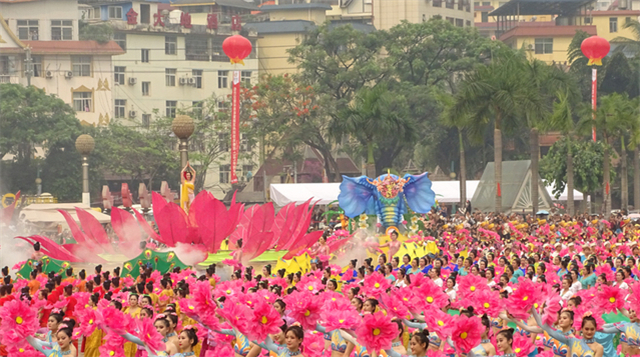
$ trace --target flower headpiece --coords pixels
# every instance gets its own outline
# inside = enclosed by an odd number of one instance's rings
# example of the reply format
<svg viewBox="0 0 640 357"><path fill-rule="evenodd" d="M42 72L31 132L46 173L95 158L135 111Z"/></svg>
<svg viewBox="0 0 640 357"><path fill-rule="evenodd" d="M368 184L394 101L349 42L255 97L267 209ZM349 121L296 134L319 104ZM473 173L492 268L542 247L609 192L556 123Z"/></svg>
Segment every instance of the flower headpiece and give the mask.
<svg viewBox="0 0 640 357"><path fill-rule="evenodd" d="M592 316L592 312L591 311L588 311L584 312L582 316L584 317L582 318L586 317L590 317Z"/></svg>
<svg viewBox="0 0 640 357"><path fill-rule="evenodd" d="M198 330L192 325L186 325L188 326L184 326L183 329L184 330L193 330L194 332Z"/></svg>
<svg viewBox="0 0 640 357"><path fill-rule="evenodd" d="M68 328L69 327L68 325L63 323L63 324L60 325L59 328L60 329Z"/></svg>
<svg viewBox="0 0 640 357"><path fill-rule="evenodd" d="M61 309L57 308L55 308L50 311L55 314L60 314L62 312Z"/></svg>

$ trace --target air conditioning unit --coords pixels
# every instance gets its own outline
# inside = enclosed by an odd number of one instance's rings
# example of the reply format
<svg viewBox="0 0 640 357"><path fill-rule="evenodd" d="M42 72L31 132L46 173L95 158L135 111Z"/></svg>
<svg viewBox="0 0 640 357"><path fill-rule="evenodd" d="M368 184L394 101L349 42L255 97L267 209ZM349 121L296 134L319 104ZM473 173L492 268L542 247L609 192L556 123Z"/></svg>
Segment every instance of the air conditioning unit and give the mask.
<svg viewBox="0 0 640 357"><path fill-rule="evenodd" d="M45 73L45 77L48 78L53 78L53 72L48 70Z"/></svg>
<svg viewBox="0 0 640 357"><path fill-rule="evenodd" d="M196 80L195 82L195 78L188 78L188 84L194 86L195 86Z"/></svg>
<svg viewBox="0 0 640 357"><path fill-rule="evenodd" d="M186 85L188 81L187 82L187 78L180 78L179 80L179 84L182 85Z"/></svg>
<svg viewBox="0 0 640 357"><path fill-rule="evenodd" d="M128 80L129 85L135 85L137 82L137 78L133 77L130 77Z"/></svg>
<svg viewBox="0 0 640 357"><path fill-rule="evenodd" d="M137 114L138 113L134 110L130 110L129 113L129 118L135 118Z"/></svg>
<svg viewBox="0 0 640 357"><path fill-rule="evenodd" d="M65 78L69 79L73 77L73 72L71 71L66 71L65 74Z"/></svg>

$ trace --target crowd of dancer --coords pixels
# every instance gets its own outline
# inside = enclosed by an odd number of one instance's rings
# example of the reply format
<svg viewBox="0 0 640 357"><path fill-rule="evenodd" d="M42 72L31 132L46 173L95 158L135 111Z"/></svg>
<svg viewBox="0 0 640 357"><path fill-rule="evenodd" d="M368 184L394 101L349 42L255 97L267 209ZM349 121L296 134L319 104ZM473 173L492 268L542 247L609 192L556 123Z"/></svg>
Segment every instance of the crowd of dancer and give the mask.
<svg viewBox="0 0 640 357"><path fill-rule="evenodd" d="M165 274L142 265L136 278L120 276L120 268L105 272L100 265L90 272L68 269L61 274L42 272L42 265L35 265L29 279L14 279L8 267L3 268L0 290L0 355L5 356L187 356L246 357L269 356L335 357L404 356L528 356L587 357L640 355L640 327L636 313L640 305L638 226L623 217L611 218L557 216L547 220L500 216L467 216L425 220L424 232L401 239L396 231L390 231L390 242L380 245L367 245L371 258L350 261L346 266L335 265L336 257L349 252L334 252L330 260L322 242L313 251L322 252L304 271L275 270L268 264L257 271L232 260L222 267L232 271L230 280L221 281L212 265L202 272L176 269ZM414 253L428 244L436 244L437 250L425 255Z"/></svg>

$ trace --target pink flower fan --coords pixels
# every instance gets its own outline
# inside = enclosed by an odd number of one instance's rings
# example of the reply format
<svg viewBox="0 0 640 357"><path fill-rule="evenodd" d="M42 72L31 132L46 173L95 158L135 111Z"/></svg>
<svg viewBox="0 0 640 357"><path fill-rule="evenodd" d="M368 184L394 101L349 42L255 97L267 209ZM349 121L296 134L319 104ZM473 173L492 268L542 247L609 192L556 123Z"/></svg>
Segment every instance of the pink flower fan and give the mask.
<svg viewBox="0 0 640 357"><path fill-rule="evenodd" d="M448 355L444 352L439 350L435 350L429 349L426 354L426 357L447 357Z"/></svg>
<svg viewBox="0 0 640 357"><path fill-rule="evenodd" d="M530 354L534 350L535 346L531 343L531 339L525 336L518 334L514 334L513 343L513 351L517 357L524 357Z"/></svg>
<svg viewBox="0 0 640 357"><path fill-rule="evenodd" d="M321 334L314 331L309 333L309 332L305 333L303 344L305 357L322 357L324 350L324 339L322 334Z"/></svg>
<svg viewBox="0 0 640 357"><path fill-rule="evenodd" d="M273 277L270 281L270 285L273 286L275 285L280 286L283 288L283 292L288 286L288 284L286 280L286 279L278 277L274 278Z"/></svg>
<svg viewBox="0 0 640 357"><path fill-rule="evenodd" d="M12 268L12 270L20 270L22 267L26 262L27 261L23 261L16 263Z"/></svg>
<svg viewBox="0 0 640 357"><path fill-rule="evenodd" d="M151 319L135 319L135 324L136 326L134 335L138 337L154 354L157 354L157 351L163 351L166 347L162 341L163 337L161 334L157 332Z"/></svg>
<svg viewBox="0 0 640 357"><path fill-rule="evenodd" d="M352 305L341 303L325 304L320 314L321 320L323 321L323 325L329 332L337 329L353 329L359 325L361 321L361 317Z"/></svg>
<svg viewBox="0 0 640 357"><path fill-rule="evenodd" d="M68 304L69 300L61 300L51 305L47 305L46 308L49 309L58 309L62 310Z"/></svg>
<svg viewBox="0 0 640 357"><path fill-rule="evenodd" d="M411 312L416 313L420 311L421 300L415 294L413 290L409 287L405 287L392 291L392 295L397 299L402 301L402 302Z"/></svg>
<svg viewBox="0 0 640 357"><path fill-rule="evenodd" d="M209 313L214 313L217 306L215 302L212 297L211 288L209 281L197 281L194 285L190 290L192 294L193 302L197 311L201 312L205 311Z"/></svg>
<svg viewBox="0 0 640 357"><path fill-rule="evenodd" d="M364 346L370 351L377 351L389 349L392 345L392 341L398 334L398 329L396 324L391 321L390 317L385 316L383 312L379 311L372 314L368 314L363 317L362 324L356 329L357 341Z"/></svg>
<svg viewBox="0 0 640 357"><path fill-rule="evenodd" d="M205 357L234 357L235 355L234 351L230 344L226 343L219 343L212 349L214 350L209 350L205 353Z"/></svg>
<svg viewBox="0 0 640 357"><path fill-rule="evenodd" d="M582 327L582 322L585 316L590 316L596 319L597 329L601 329L605 322L602 318L603 310L594 307L590 308L586 306L581 305L574 309L574 322L573 326L576 330L580 330Z"/></svg>
<svg viewBox="0 0 640 357"><path fill-rule="evenodd" d="M490 290L483 289L476 291L468 301L474 308L477 314L477 315L481 315L486 314L491 317L497 318L503 308L503 302L499 297L498 293Z"/></svg>
<svg viewBox="0 0 640 357"><path fill-rule="evenodd" d="M105 343L99 347L100 356L119 357L125 357L124 350L124 338L110 330L104 338Z"/></svg>
<svg viewBox="0 0 640 357"><path fill-rule="evenodd" d="M36 350L28 344L24 343L23 345L11 345L7 346L8 356L23 357L41 357L43 354Z"/></svg>
<svg viewBox="0 0 640 357"><path fill-rule="evenodd" d="M411 315L408 308L402 303L402 300L397 300L394 296L387 294L383 294L381 297L381 301L386 310L388 315L402 319L411 319Z"/></svg>
<svg viewBox="0 0 640 357"><path fill-rule="evenodd" d="M372 296L377 297L386 292L386 291L391 285L390 281L381 274L377 272L375 272L364 279L364 283L363 290L368 296Z"/></svg>
<svg viewBox="0 0 640 357"><path fill-rule="evenodd" d="M87 337L91 335L95 330L100 319L96 310L90 308L86 308L81 310L76 309L76 316L80 324L79 329L80 334Z"/></svg>
<svg viewBox="0 0 640 357"><path fill-rule="evenodd" d="M626 294L624 291L617 287L610 287L605 285L601 287L601 291L598 291L596 295L596 303L603 311L608 313L617 311L619 309L624 307L625 301L624 299Z"/></svg>
<svg viewBox="0 0 640 357"><path fill-rule="evenodd" d="M287 296L286 300L287 306L290 310L289 316L301 324L304 329L314 329L320 316L321 308L321 303L316 296L307 292L295 292Z"/></svg>
<svg viewBox="0 0 640 357"><path fill-rule="evenodd" d="M431 311L435 309L440 309L444 307L449 303L447 295L443 292L441 288L436 285L432 280L428 279L420 288L414 290L415 295L420 298L420 305L423 310ZM486 287L486 280L485 285Z"/></svg>
<svg viewBox="0 0 640 357"><path fill-rule="evenodd" d="M562 307L560 304L561 298L559 295L553 295L545 301L545 307L544 312L542 316L542 322L549 326L554 326L555 322L557 321L558 315Z"/></svg>
<svg viewBox="0 0 640 357"><path fill-rule="evenodd" d="M248 329L248 322L252 314L249 308L245 305L237 302L232 299L228 299L225 303L222 309L217 310L218 314L229 322L233 326L239 330L244 334Z"/></svg>
<svg viewBox="0 0 640 357"><path fill-rule="evenodd" d="M458 289L457 295L459 299L463 300L471 297L476 291L481 290L489 290L489 287L487 285L487 280L484 278L470 274L459 278Z"/></svg>
<svg viewBox="0 0 640 357"><path fill-rule="evenodd" d="M528 279L520 279L517 288L509 297L506 302L507 310L515 317L521 319L527 319L529 316L529 312L534 305L541 296L540 288Z"/></svg>
<svg viewBox="0 0 640 357"><path fill-rule="evenodd" d="M635 311L640 311L640 283L634 283L632 284L628 284L630 288L630 294L628 298L629 300L631 310L632 309Z"/></svg>
<svg viewBox="0 0 640 357"><path fill-rule="evenodd" d="M274 303L279 297L275 294L266 289L262 289L257 291L254 295L256 295L264 299L265 299L266 302L270 303Z"/></svg>
<svg viewBox="0 0 640 357"><path fill-rule="evenodd" d="M0 307L0 319L2 322L0 325L0 334L5 334L3 339L6 344L16 344L22 341L28 336L33 335L37 330L39 326L36 316L36 311L30 308L30 306L24 301L16 299L5 303L4 306ZM9 334L6 332L12 332Z"/></svg>
<svg viewBox="0 0 640 357"><path fill-rule="evenodd" d="M608 263L601 265L600 264L597 268L596 266L595 272L596 276L599 276L603 274L606 276L606 280L610 282L615 280L615 274L612 269L610 265Z"/></svg>
<svg viewBox="0 0 640 357"><path fill-rule="evenodd" d="M234 281L226 281L221 283L217 285L214 291L214 295L217 298L224 296L224 297L228 298L236 294L239 290L243 282L239 280Z"/></svg>
<svg viewBox="0 0 640 357"><path fill-rule="evenodd" d="M127 321L123 313L112 306L109 306L101 310L99 314L96 315L99 319L98 325L103 329L108 329L119 335L126 333L126 325Z"/></svg>
<svg viewBox="0 0 640 357"><path fill-rule="evenodd" d="M481 321L478 317L474 316L470 318L464 315L458 315L455 319L451 337L457 349L461 352L467 354L476 346L481 342L482 333L485 329Z"/></svg>
<svg viewBox="0 0 640 357"><path fill-rule="evenodd" d="M316 293L320 291L324 286L319 278L312 276L306 276L302 278L301 278L300 282L296 285L296 287L300 287L300 291L307 291L315 294Z"/></svg>
<svg viewBox="0 0 640 357"><path fill-rule="evenodd" d="M250 328L245 334L250 340L263 341L270 334L274 334L280 332L280 326L284 323L279 313L269 304L260 298L259 300L254 303L253 315L250 320Z"/></svg>
<svg viewBox="0 0 640 357"><path fill-rule="evenodd" d="M434 310L429 313L425 315L425 321L430 330L436 333L440 338L444 340L451 335L454 325L454 317L446 313L441 310Z"/></svg>

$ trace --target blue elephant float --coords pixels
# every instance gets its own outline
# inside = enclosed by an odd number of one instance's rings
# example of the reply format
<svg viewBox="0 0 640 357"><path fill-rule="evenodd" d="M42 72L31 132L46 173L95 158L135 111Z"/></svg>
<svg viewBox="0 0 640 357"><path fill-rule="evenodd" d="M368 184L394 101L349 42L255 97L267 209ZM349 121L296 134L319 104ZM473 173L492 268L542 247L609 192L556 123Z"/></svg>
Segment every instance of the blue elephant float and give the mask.
<svg viewBox="0 0 640 357"><path fill-rule="evenodd" d="M363 213L377 215L384 228L399 227L400 223L404 220L403 215L407 213L407 206L414 212L422 214L429 212L434 204L436 195L431 188L432 184L428 177L428 172L418 175L407 174L402 177L388 173L382 175L375 179L364 176L354 178L343 176L343 181L340 186L340 193L338 197L339 204L347 217L353 218Z"/></svg>

